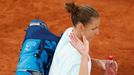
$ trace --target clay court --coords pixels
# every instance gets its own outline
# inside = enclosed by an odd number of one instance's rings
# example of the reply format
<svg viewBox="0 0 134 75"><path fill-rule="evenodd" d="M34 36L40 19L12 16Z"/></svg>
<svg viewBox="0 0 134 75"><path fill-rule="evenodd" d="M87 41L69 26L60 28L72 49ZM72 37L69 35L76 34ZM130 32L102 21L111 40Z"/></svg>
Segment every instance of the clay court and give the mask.
<svg viewBox="0 0 134 75"><path fill-rule="evenodd" d="M49 28L54 34L59 35L63 32L64 32L64 30L72 25L70 20L69 15L64 8L64 3L67 1L63 0L0 0L0 75L15 75L16 66L19 58L19 56L21 45L23 41L25 33L24 29L25 29L31 20L37 18L37 17L46 22ZM90 56L96 58L102 59L106 59L109 55L113 55L119 66L118 75L134 75L134 4L133 6L134 2L133 0L77 0L76 3L78 4L85 5L83 4L89 5L97 9L99 12L101 16L100 33L100 35L95 37L91 44ZM91 75L103 75L103 70L93 67Z"/></svg>

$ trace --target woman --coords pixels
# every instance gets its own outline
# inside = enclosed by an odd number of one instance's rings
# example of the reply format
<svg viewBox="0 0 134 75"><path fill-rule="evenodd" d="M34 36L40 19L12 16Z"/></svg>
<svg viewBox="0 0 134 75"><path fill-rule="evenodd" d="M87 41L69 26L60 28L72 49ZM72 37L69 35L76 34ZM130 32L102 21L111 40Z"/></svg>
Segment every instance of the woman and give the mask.
<svg viewBox="0 0 134 75"><path fill-rule="evenodd" d="M93 38L94 36L99 34L99 28L100 19L99 15L97 11L91 7L87 6L78 6L73 3L65 3L67 11L71 14L71 18L73 25L73 27L68 28L64 33L61 38L57 46L54 56L52 64L50 70L49 75L90 75L91 69L91 61L93 65L97 65L105 69L105 65L106 61L102 60L95 59L91 59L89 54L89 44ZM115 73L115 72L112 68L111 73ZM113 62L111 63L116 63L114 62Z"/></svg>

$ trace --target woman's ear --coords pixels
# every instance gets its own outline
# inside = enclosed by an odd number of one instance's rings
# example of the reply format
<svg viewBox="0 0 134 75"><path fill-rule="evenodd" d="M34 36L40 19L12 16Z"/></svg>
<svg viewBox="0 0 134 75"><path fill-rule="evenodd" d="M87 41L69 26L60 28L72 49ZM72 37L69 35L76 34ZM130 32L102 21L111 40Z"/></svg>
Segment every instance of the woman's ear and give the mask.
<svg viewBox="0 0 134 75"><path fill-rule="evenodd" d="M79 22L77 25L77 31L79 35L78 34L79 38L83 39L82 38L82 35L84 35L84 32L85 28L83 24Z"/></svg>
<svg viewBox="0 0 134 75"><path fill-rule="evenodd" d="M83 32L85 28L83 24L79 22L77 26L79 32Z"/></svg>

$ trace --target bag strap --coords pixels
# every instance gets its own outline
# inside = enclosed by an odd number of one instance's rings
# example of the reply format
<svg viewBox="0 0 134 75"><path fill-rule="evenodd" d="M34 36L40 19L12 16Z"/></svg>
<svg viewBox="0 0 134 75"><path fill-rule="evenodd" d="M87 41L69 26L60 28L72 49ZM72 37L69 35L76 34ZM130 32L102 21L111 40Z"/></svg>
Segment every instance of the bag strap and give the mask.
<svg viewBox="0 0 134 75"><path fill-rule="evenodd" d="M42 51L43 51L44 46L44 42L45 41L41 40L38 53L35 54L36 58L37 57L38 62L39 66L38 64L40 72L43 74L44 74L43 71L44 73L43 67L43 63L40 62L42 62L40 58L41 56Z"/></svg>
<svg viewBox="0 0 134 75"><path fill-rule="evenodd" d="M40 44L38 53L36 53L36 57L39 58L40 58L42 52L44 48L44 41L42 39Z"/></svg>

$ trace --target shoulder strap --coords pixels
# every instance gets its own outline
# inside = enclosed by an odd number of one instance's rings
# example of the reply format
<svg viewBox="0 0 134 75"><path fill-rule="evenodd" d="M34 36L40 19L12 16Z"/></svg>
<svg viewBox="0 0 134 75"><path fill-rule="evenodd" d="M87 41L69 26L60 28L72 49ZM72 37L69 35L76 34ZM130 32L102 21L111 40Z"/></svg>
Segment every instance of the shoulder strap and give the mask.
<svg viewBox="0 0 134 75"><path fill-rule="evenodd" d="M40 44L38 53L36 53L36 57L39 58L40 58L42 52L44 48L44 41L42 39Z"/></svg>

